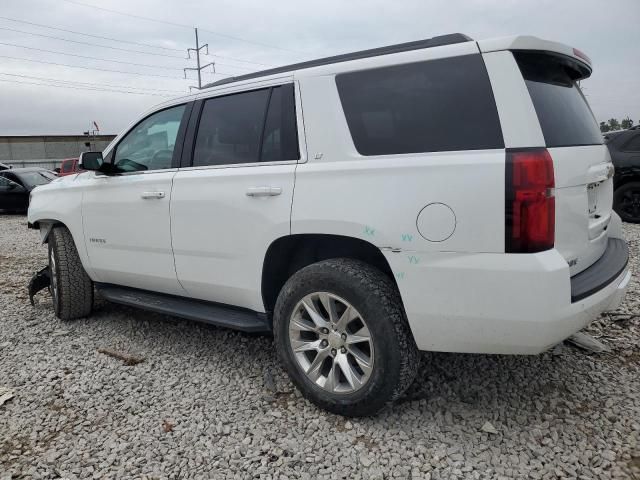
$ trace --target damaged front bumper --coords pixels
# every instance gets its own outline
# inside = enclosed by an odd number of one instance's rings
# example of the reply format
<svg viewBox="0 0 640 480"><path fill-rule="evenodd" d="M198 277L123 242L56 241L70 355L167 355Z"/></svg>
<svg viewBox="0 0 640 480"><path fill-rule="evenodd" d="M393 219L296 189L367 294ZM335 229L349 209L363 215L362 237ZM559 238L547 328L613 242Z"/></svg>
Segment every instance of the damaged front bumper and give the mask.
<svg viewBox="0 0 640 480"><path fill-rule="evenodd" d="M50 271L49 267L47 266L36 273L31 279L28 286L30 303L34 306L34 298L35 294L44 289L49 288L51 284L51 280Z"/></svg>

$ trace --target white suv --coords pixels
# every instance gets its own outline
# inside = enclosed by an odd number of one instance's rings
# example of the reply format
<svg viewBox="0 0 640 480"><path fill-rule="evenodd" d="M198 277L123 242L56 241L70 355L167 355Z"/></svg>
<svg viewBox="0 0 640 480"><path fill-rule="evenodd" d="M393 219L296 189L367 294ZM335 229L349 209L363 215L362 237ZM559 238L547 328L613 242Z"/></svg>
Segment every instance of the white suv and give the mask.
<svg viewBox="0 0 640 480"><path fill-rule="evenodd" d="M345 415L370 415L398 397L410 384L418 366L418 350L534 355L572 335L604 311L618 307L631 276L619 218L612 210L612 163L593 116L577 82L591 75L590 61L581 51L525 35L476 42L459 33L314 61L218 81L193 95L162 104L135 121L102 152L82 155L84 172L58 180L33 192L27 219L49 245L51 289L57 316L66 320L91 313L94 288L108 300L246 331L273 331L276 348L294 383L309 399L326 409Z"/></svg>

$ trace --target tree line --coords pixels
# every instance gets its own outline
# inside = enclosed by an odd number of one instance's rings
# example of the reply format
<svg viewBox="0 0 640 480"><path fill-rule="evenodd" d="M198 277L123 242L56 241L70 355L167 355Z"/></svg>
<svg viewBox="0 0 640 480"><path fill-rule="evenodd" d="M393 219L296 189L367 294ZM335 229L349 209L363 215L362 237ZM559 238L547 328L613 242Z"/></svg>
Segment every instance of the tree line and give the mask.
<svg viewBox="0 0 640 480"><path fill-rule="evenodd" d="M599 125L602 133L618 130L622 130L630 128L634 125L634 121L628 117L619 122L616 118L612 118L607 121L601 121Z"/></svg>

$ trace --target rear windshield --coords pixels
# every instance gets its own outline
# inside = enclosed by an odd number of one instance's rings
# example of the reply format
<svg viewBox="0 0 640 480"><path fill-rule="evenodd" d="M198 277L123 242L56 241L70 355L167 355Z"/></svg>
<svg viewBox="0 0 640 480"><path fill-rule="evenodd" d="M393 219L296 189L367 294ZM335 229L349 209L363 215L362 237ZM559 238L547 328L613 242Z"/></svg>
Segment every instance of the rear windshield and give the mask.
<svg viewBox="0 0 640 480"><path fill-rule="evenodd" d="M529 52L513 52L524 78L538 117L547 147L558 147L584 145L603 144L603 139L595 119L577 84L572 78L572 71L567 60L549 54Z"/></svg>
<svg viewBox="0 0 640 480"><path fill-rule="evenodd" d="M470 150L503 148L504 144L496 106L486 68L480 55L476 54L339 74L336 79L339 94L348 125L356 148L361 155L382 155L424 152Z"/></svg>

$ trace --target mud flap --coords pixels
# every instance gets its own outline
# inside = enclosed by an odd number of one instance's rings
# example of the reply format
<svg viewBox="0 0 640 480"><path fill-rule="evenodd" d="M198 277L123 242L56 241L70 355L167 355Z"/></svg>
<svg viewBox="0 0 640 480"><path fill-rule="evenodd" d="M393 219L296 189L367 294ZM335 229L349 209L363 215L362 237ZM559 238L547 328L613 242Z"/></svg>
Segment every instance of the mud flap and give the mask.
<svg viewBox="0 0 640 480"><path fill-rule="evenodd" d="M29 292L29 296L30 302L33 307L34 304L34 297L36 293L45 288L49 287L51 282L50 275L49 267L47 266L36 273L31 279L28 286Z"/></svg>

